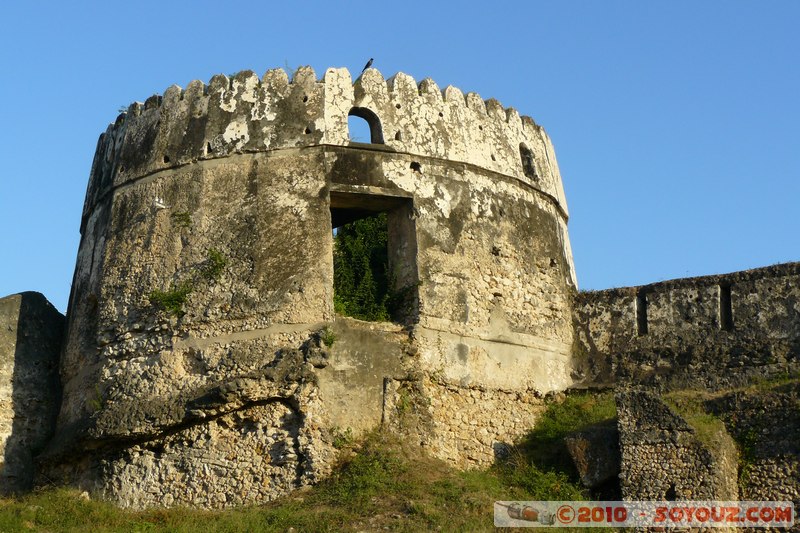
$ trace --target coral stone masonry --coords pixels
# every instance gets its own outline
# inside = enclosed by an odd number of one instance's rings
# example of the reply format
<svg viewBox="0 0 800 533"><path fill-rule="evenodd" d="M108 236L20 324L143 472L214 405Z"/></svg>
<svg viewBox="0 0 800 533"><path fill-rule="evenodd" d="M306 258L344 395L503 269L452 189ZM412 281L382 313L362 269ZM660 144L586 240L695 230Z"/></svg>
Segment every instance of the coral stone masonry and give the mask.
<svg viewBox="0 0 800 533"><path fill-rule="evenodd" d="M660 497L673 486L683 493L736 498L736 449L710 450L656 395L683 385L719 389L797 372L800 349L800 287L797 263L730 275L579 294L567 230L569 214L553 146L540 125L495 101L399 73L388 79L370 68L354 81L345 69L328 69L321 77L305 66L289 78L283 70L270 70L260 78L250 71L172 87L123 112L98 140L80 225L81 236L65 329L53 314L19 313L19 297L0 300L4 373L0 384L5 461L0 473L4 491L51 483L75 486L125 507L187 505L214 509L268 501L326 477L337 459L336 442L380 427L408 436L432 454L460 468L487 467L535 425L548 400L571 388L619 387L619 429L604 426L602 434L617 437L622 464L583 476L593 484L606 483L620 469L624 494ZM389 286L401 305L394 322L366 322L334 314L334 227L380 212L387 216ZM754 475L780 485L785 456L796 466L797 446L790 445L757 464ZM676 464L695 465L712 456L724 467L717 480L692 467L659 469L659 454ZM370 142L351 141L350 119L365 121ZM594 432L573 440L587 458ZM661 433L644 441L638 433L645 424ZM777 393L768 400L778 406L795 402ZM703 479L703 491L691 492L692 476ZM641 481L656 473L686 478Z"/></svg>
<svg viewBox="0 0 800 533"><path fill-rule="evenodd" d="M329 69L320 80L310 68L300 68L290 81L282 70L268 71L260 80L252 71L176 87L131 107L100 137L87 192L61 375L64 392L55 436L43 459L47 476L89 489L123 505L136 507L175 503L220 507L269 500L325 475L335 455L332 444L338 432L360 433L381 425L400 425L411 405L422 442L434 454L462 467L487 465L534 422L545 394L571 384L573 265L566 228L568 213L552 143L539 125L494 101L399 74L387 80L370 68L355 83L345 69ZM374 324L333 316L333 225L377 211L388 215L391 281L406 300L401 324ZM348 116L362 117L370 127L371 144L349 141ZM337 340L329 346L319 340L329 330Z"/></svg>

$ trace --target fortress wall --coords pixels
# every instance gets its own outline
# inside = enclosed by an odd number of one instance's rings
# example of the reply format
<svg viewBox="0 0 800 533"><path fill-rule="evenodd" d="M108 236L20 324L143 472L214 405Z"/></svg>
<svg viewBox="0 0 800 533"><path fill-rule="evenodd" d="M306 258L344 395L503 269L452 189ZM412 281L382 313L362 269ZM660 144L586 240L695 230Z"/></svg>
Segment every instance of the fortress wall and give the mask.
<svg viewBox="0 0 800 533"><path fill-rule="evenodd" d="M170 355L176 392L142 395L138 402L127 400L113 384L94 404L92 440L81 439L60 450L51 448L42 457L48 482L71 484L124 507L140 508L157 506L190 505L208 508L221 508L268 501L309 483L316 482L329 471L334 459L329 426L309 360L320 345L305 345L303 349L273 348L278 344L290 345L285 335L271 334L254 343L216 340L178 348ZM247 361L230 357L245 354L249 350L271 355L268 361L258 361L249 372L241 372ZM164 383L155 364L150 364L151 372L140 377L139 384L160 386ZM194 389L182 386L180 377L195 383L208 376L207 385ZM179 369L181 362L194 364ZM141 362L132 361L128 371Z"/></svg>
<svg viewBox="0 0 800 533"><path fill-rule="evenodd" d="M129 411L143 421L128 420L127 433L143 433L175 423L175 415L160 407L140 408L146 398L168 403L222 378L196 358L197 353L184 345L192 339L222 338L239 331L268 331L274 324L295 324L301 333L313 324L332 319L332 283L330 213L326 198L319 195L325 184L319 153L270 158L265 154L251 154L160 172L116 191L109 206L96 210L86 225L76 268L76 286L71 305L70 334L62 365L65 396L58 425L67 433L89 434L100 419L98 404L141 405ZM290 330L288 336L262 346L247 339L231 339L221 353L206 355L230 372L245 373L267 362L282 344L300 345L297 333ZM174 314L160 310L153 293L177 293L186 288L185 301ZM214 253L225 263L216 275L208 274Z"/></svg>
<svg viewBox="0 0 800 533"><path fill-rule="evenodd" d="M56 435L43 457L49 475L134 508L167 503L220 507L270 499L319 478L332 464L331 446L339 431L365 432L386 421L386 406L397 399L387 382L426 379L434 384L420 393L442 409L428 414L437 422L423 433L453 464L488 464L500 443L509 443L527 425L519 425L519 409L534 417L544 394L572 384L574 268L566 231L567 213L552 147L540 127L497 103L400 74L387 81L371 69L354 83L345 69L330 69L320 81L311 69L301 68L290 81L282 70L270 71L260 80L250 71L189 84L131 106L100 139L88 187L61 374L64 390ZM333 219L387 211L392 274L408 308L402 324L377 325L336 317L333 312ZM347 118L352 108L382 128L385 144L349 142ZM487 427L477 442L469 436L471 423L449 417L449 407L463 408ZM320 344L329 327L340 339L333 347ZM295 455L285 461L273 449L288 449ZM521 142L532 154L523 169ZM462 407L459 395L475 400ZM215 479L214 492L201 494Z"/></svg>
<svg viewBox="0 0 800 533"><path fill-rule="evenodd" d="M736 391L704 400L704 408L722 420L728 430L740 445L742 460L740 476L740 500L752 500L793 501L796 509L800 501L800 384L796 380L754 390Z"/></svg>
<svg viewBox="0 0 800 533"><path fill-rule="evenodd" d="M291 81L282 69L270 70L260 79L251 71L243 71L229 79L223 75L214 76L207 85L195 80L184 89L172 85L162 96L154 95L143 104L133 103L100 138L90 180L84 212L84 221L99 200L112 188L158 171L205 159L223 157L233 153L243 153L326 144L348 145L347 116L352 107L366 107L378 116L388 149L467 163L520 179L554 198L565 219L567 215L566 202L552 144L543 129L511 108L505 109L495 100L483 101L475 92L465 95L452 86L442 90L429 78L418 84L402 72L385 81L377 70L369 69L353 84L346 69L329 69L320 81L313 70L305 66L296 72ZM525 176L519 147L523 142L533 154L537 177Z"/></svg>
<svg viewBox="0 0 800 533"><path fill-rule="evenodd" d="M718 388L741 385L755 379L795 371L800 367L800 263L788 263L764 268L721 275L673 280L644 286L580 293L576 299L575 322L577 347L584 357L581 367L584 385L630 382L665 388L688 387Z"/></svg>
<svg viewBox="0 0 800 533"><path fill-rule="evenodd" d="M701 438L698 434L698 430L677 413L658 396L643 391L625 390L616 394L616 399L621 456L621 471L619 475L623 499L628 501L647 500L663 501L702 500L733 501L738 500L737 473L738 456L735 444L723 427L716 427Z"/></svg>
<svg viewBox="0 0 800 533"><path fill-rule="evenodd" d="M552 200L516 180L473 167L413 155L338 148L330 150L337 158L330 168L333 184L365 189L365 185L394 194L408 194L413 201L413 220L416 257L418 306L415 333L427 369L442 369L449 381L463 385L481 385L505 390L530 389L544 392L564 388L571 382L569 364L573 333L570 307L572 290L569 255L559 234L560 215Z"/></svg>
<svg viewBox="0 0 800 533"><path fill-rule="evenodd" d="M94 487L94 492L126 508L185 506L191 505L212 508L222 508L269 501L277 495L290 492L301 485L298 474L300 447L297 439L302 425L298 414L285 404L274 402L266 405L258 405L221 416L203 424L194 425L158 440L135 444L127 449L124 455L106 458L102 465L104 483Z"/></svg>
<svg viewBox="0 0 800 533"><path fill-rule="evenodd" d="M131 441L141 444L121 447L145 462L154 477L165 464L151 458L150 444L177 430L213 432L207 422L196 421L189 406L227 384L258 376L279 361L282 349L300 347L321 324L332 321L332 245L329 191L367 192L411 201L407 239L416 251L414 279L419 280L414 332L415 358L407 364L441 374L442 381L456 387L483 387L503 397L559 390L571 383L569 350L572 344L570 263L559 232L561 215L553 199L512 178L458 163L366 148L325 146L230 156L158 172L119 187L87 220L76 269L76 289L70 306L86 311L72 316L69 341L62 368L64 391L58 434L48 452L54 465L83 443L112 448ZM333 411L358 403L336 395L348 377L325 370L311 372L322 386L319 428L356 427ZM66 477L89 479L84 484L111 496L126 463L121 452L110 450L103 460ZM226 417L273 396L298 403L296 391L255 384L246 404L223 403ZM190 288L177 316L159 309L152 294L175 291L188 284ZM217 277L206 277L212 249L226 262ZM120 493L118 501L147 506L147 497ZM466 447L479 463L492 455L491 446L482 451ZM364 395L382 394L382 375ZM504 430L485 439L505 441L511 434ZM444 432L439 432L444 448L453 447ZM496 413L501 428L512 422ZM372 413L368 425L381 423Z"/></svg>
<svg viewBox="0 0 800 533"><path fill-rule="evenodd" d="M70 324L70 339L62 367L68 401L62 408L62 425L90 416L97 396L139 399L201 386L206 380L182 379L176 388L172 366L189 366L175 355L177 338L216 338L240 331L262 331L279 324L309 325L332 320L332 247L327 191L334 185L377 189L414 199L414 235L407 236L417 249L418 308L416 320L429 365L445 370L452 381L511 389L555 390L569 383L569 351L572 343L570 263L559 237L559 213L552 200L510 178L438 160L369 150L319 148L258 154L242 154L159 172L115 190L110 207L99 210L88 221L76 268L76 296L71 304L83 310ZM191 284L180 318L161 314L151 298L154 291L173 292ZM218 279L206 279L203 274L213 250L227 261ZM410 169L411 160L421 161L421 172ZM102 393L83 385L95 382Z"/></svg>

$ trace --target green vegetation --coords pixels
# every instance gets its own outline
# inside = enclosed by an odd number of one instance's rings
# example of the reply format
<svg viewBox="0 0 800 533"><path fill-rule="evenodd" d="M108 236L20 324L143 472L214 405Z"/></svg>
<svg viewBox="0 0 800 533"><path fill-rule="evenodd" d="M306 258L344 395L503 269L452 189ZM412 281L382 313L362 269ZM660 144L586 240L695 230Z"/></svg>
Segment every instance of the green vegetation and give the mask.
<svg viewBox="0 0 800 533"><path fill-rule="evenodd" d="M183 307L193 289L193 284L190 282L183 282L167 291L155 290L150 293L149 298L151 304L166 312L167 314L178 317L183 316L184 312Z"/></svg>
<svg viewBox="0 0 800 533"><path fill-rule="evenodd" d="M737 440L739 455L739 462L738 466L739 472L739 485L743 487L749 485L751 472L754 463L756 459L756 455L755 451L759 438L758 432L755 428L751 428L741 434Z"/></svg>
<svg viewBox="0 0 800 533"><path fill-rule="evenodd" d="M216 512L199 511L182 508L133 512L118 509L107 503L82 500L76 491L60 489L45 490L25 497L0 499L0 532L48 531L71 532L92 531L96 533L113 532L285 532L293 529L298 532L355 531L493 531L493 501L500 500L534 500L585 499L589 496L556 464L551 464L530 454L542 452L548 457L556 457L563 444L556 442L571 431L614 415L612 396L608 395L571 395L562 404L551 404L541 418L540 427L530 433L523 445L512 450L509 459L487 470L460 472L422 454L419 447L404 444L394 435L374 433L355 447L343 442L343 460L331 477L312 488L264 505ZM609 533L611 529L598 530Z"/></svg>
<svg viewBox="0 0 800 533"><path fill-rule="evenodd" d="M554 483L558 480L571 482L577 484L578 475L564 443L564 438L571 433L595 424L612 420L616 417L616 408L613 393L605 392L600 394L584 393L569 394L563 402L550 404L547 409L536 422L536 426L517 447L516 452L522 454L530 466L524 475L531 480L525 485L529 490L541 493L547 491L548 483L540 486L534 483L540 474Z"/></svg>
<svg viewBox="0 0 800 533"><path fill-rule="evenodd" d="M750 473L756 458L756 448L761 437L758 420L748 420L749 424L741 426L736 417L726 418L728 426L714 414L707 412L706 403L730 394L736 393L755 396L777 392L788 386L796 386L800 381L800 374L787 372L776 376L756 380L745 386L711 392L700 390L685 390L668 393L663 399L682 416L694 429L699 440L708 446L712 451L722 446L738 448L739 485L743 487L749 484Z"/></svg>
<svg viewBox="0 0 800 533"><path fill-rule="evenodd" d="M752 453L753 445L734 440L721 419L706 410L705 403L708 399L719 396L722 392L710 393L704 391L684 390L669 393L664 396L664 401L686 421L695 431L696 438L711 451L716 454L718 450L728 453L735 457L738 448L738 456L739 486L746 485L753 458Z"/></svg>
<svg viewBox="0 0 800 533"><path fill-rule="evenodd" d="M323 344L327 347L332 347L336 341L337 337L335 333L329 326L325 326L320 332L320 339Z"/></svg>
<svg viewBox="0 0 800 533"><path fill-rule="evenodd" d="M387 244L388 238L386 213L355 221L339 228L334 239L334 309L339 314L369 321L388 321L390 317L389 305L390 291Z"/></svg>
<svg viewBox="0 0 800 533"><path fill-rule="evenodd" d="M782 386L800 383L800 372L791 372L787 371L767 379L760 379L755 381L749 388L753 390L765 392L766 391L770 391Z"/></svg>
<svg viewBox="0 0 800 533"><path fill-rule="evenodd" d="M208 257L201 267L200 272L203 278L207 280L217 280L223 272L224 268L227 264L227 260L221 252L211 247L208 252Z"/></svg>
<svg viewBox="0 0 800 533"><path fill-rule="evenodd" d="M700 441L712 450L718 448L721 444L723 439L730 441L730 437L727 432L723 421L713 414L705 411L703 394L695 391L679 391L668 394L664 398L665 403L675 411L695 430L695 434Z"/></svg>
<svg viewBox="0 0 800 533"><path fill-rule="evenodd" d="M182 228L186 228L190 227L192 222L191 215L187 212L175 212L170 215L170 217L177 226Z"/></svg>
<svg viewBox="0 0 800 533"><path fill-rule="evenodd" d="M398 320L403 316L410 314L410 305L416 293L418 283L396 288L395 278L388 268L388 233L386 212L371 216L339 227L334 238L334 307L337 314L368 321L381 321Z"/></svg>
<svg viewBox="0 0 800 533"><path fill-rule="evenodd" d="M342 449L350 447L354 444L354 437L353 433L352 428L348 427L344 429L338 428L334 428L333 432L333 443L334 448L338 449Z"/></svg>
<svg viewBox="0 0 800 533"><path fill-rule="evenodd" d="M104 398L99 386L100 385L95 385L94 389L94 393L92 397L88 401L89 405L94 412L98 411L102 409L104 405Z"/></svg>
<svg viewBox="0 0 800 533"><path fill-rule="evenodd" d="M199 278L209 281L218 280L228 262L225 256L218 250L210 248L206 260L199 264L192 267L192 280L185 280L173 285L168 291L154 290L149 295L149 300L152 305L172 316L181 317L185 314L184 308L189 296L196 287Z"/></svg>

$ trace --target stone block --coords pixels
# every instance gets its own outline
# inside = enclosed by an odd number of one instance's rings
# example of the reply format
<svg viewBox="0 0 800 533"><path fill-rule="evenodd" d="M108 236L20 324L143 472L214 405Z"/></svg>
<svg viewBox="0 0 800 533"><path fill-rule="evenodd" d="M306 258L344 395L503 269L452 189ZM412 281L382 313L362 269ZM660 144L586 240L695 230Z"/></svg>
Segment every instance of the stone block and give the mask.
<svg viewBox="0 0 800 533"><path fill-rule="evenodd" d="M620 459L619 436L616 420L611 420L574 433L565 438L565 443L579 474L582 484L588 488L596 488L618 475L620 471Z"/></svg>

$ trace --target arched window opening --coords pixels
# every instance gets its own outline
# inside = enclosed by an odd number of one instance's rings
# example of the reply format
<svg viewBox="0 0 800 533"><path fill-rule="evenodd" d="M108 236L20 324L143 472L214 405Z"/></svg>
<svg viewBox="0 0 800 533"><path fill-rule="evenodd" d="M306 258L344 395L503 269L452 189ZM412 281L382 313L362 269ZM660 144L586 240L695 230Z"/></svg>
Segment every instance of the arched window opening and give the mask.
<svg viewBox="0 0 800 533"><path fill-rule="evenodd" d="M537 181L539 178L536 168L535 159L532 151L524 144L520 144L520 154L524 175Z"/></svg>
<svg viewBox="0 0 800 533"><path fill-rule="evenodd" d="M356 142L376 144L383 144L384 140L380 121L377 115L368 108L355 107L350 110L348 117L348 122L349 138L351 142Z"/></svg>

